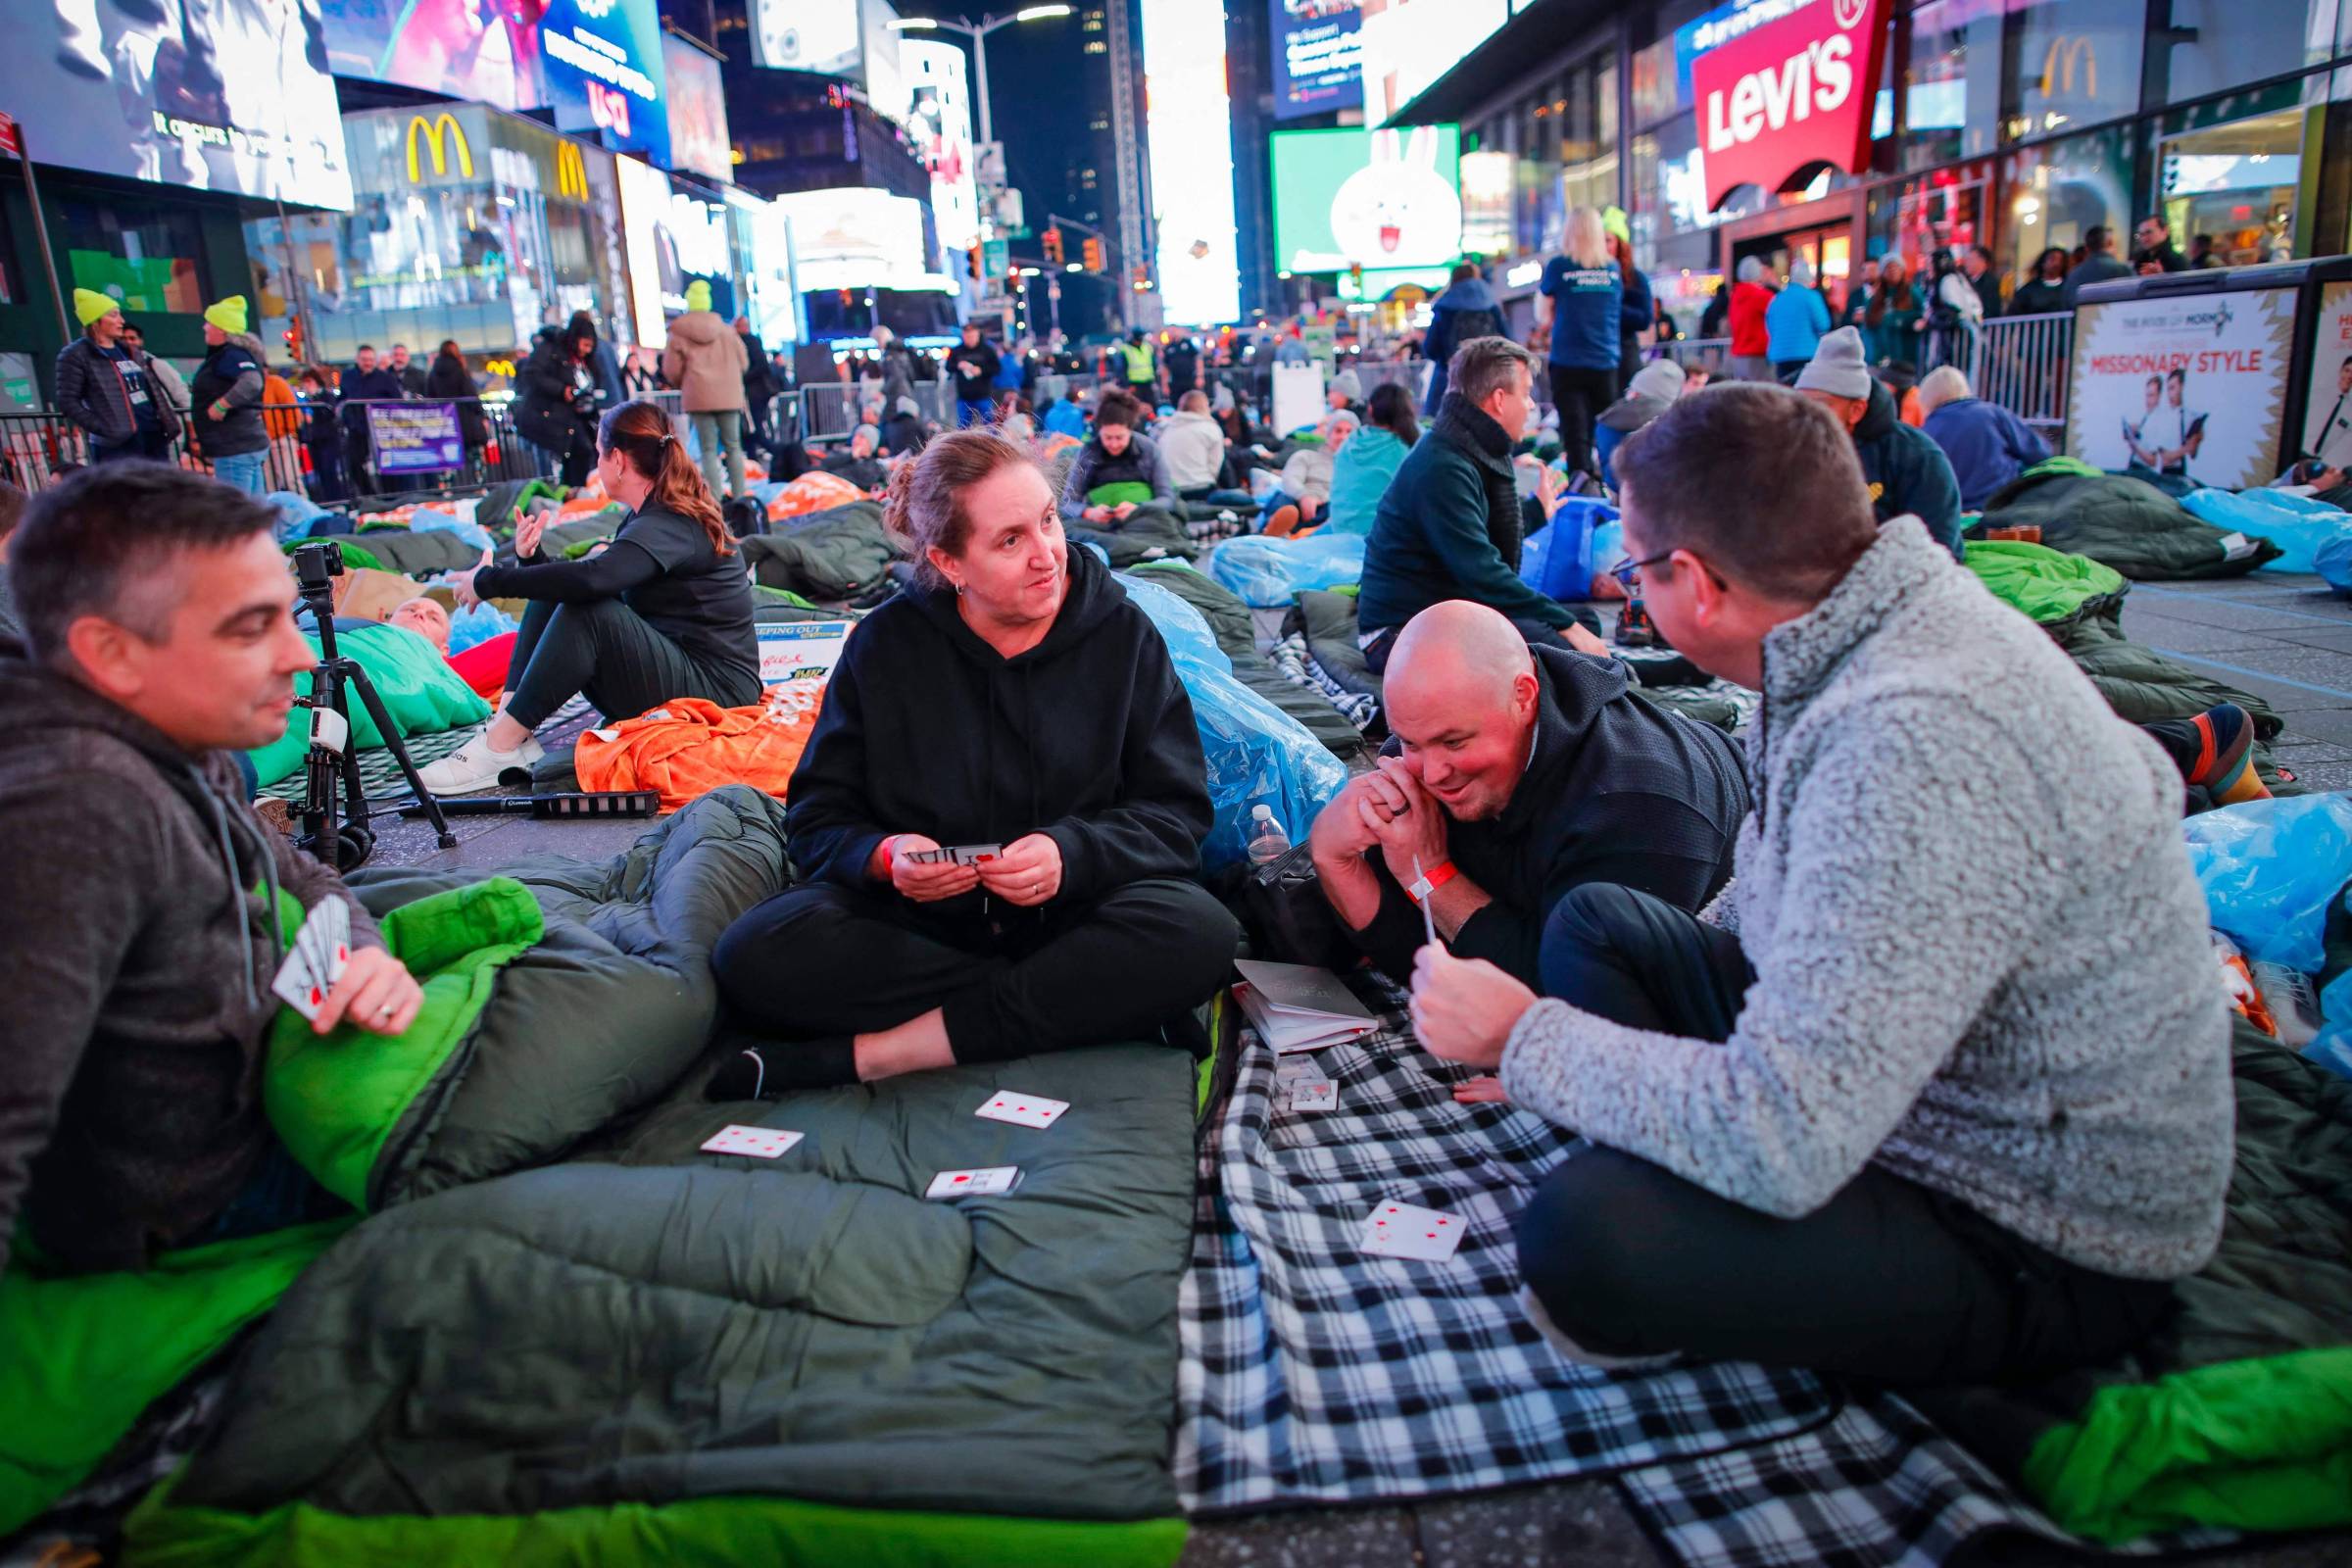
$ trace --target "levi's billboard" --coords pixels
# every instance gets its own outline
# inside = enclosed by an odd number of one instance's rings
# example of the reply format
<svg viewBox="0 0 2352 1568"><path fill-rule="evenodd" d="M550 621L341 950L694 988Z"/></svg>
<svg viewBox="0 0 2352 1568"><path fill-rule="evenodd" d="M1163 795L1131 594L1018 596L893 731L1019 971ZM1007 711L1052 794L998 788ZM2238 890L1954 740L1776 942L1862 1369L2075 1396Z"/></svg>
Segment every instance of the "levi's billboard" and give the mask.
<svg viewBox="0 0 2352 1568"><path fill-rule="evenodd" d="M1869 157L1869 124L1880 74L1886 0L1758 0L1715 24L1720 41L1691 61L1691 81L1709 205L1713 209L1737 186L1750 182L1769 192L1793 187L1799 174L1825 164L1849 172L1865 168Z"/></svg>

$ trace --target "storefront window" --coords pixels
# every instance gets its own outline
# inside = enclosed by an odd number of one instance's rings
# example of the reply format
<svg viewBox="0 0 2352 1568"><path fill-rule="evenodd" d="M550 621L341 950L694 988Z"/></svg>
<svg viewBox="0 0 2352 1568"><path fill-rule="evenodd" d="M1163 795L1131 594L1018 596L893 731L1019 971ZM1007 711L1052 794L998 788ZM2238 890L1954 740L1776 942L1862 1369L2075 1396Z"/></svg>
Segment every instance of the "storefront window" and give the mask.
<svg viewBox="0 0 2352 1568"><path fill-rule="evenodd" d="M2159 197L2175 242L2186 255L2196 253L2200 236L2224 266L2291 259L2294 213L2307 115L2315 112L2299 108L2166 136L2158 140L2157 174Z"/></svg>
<svg viewBox="0 0 2352 1568"><path fill-rule="evenodd" d="M2258 8L2250 8L2241 0L2168 0L2169 24L2149 32L2149 104L2181 102L2327 63L2338 23L2339 0L2267 0Z"/></svg>
<svg viewBox="0 0 2352 1568"><path fill-rule="evenodd" d="M1904 169L1918 169L1991 152L2000 117L2003 7L2000 0L1931 0L1912 13L1909 57L1905 72L1905 120L1899 158Z"/></svg>
<svg viewBox="0 0 2352 1568"><path fill-rule="evenodd" d="M84 288L118 297L125 314L200 314L208 298L206 278L198 259L202 253L201 223L195 214L185 209L140 203L130 210L68 196L57 203L69 265L68 288Z"/></svg>
<svg viewBox="0 0 2352 1568"><path fill-rule="evenodd" d="M1745 187L1726 205L1725 215L1708 211L1693 117L1685 115L1632 138L1631 219L1637 264L1654 275L1685 270L1710 270L1715 263L1715 227L1724 217L1763 206L1751 187Z"/></svg>
<svg viewBox="0 0 2352 1568"><path fill-rule="evenodd" d="M2105 225L2115 234L2118 255L2130 252L2134 216L2131 192L2133 161L2139 148L2137 127L2125 125L2018 150L2002 160L1999 189L2006 209L2004 220L1992 226L2002 236L1996 253L2000 265L2020 278L2030 276L2034 260L2048 246L2073 251L2093 225Z"/></svg>
<svg viewBox="0 0 2352 1568"><path fill-rule="evenodd" d="M1915 274L1925 275L1936 251L1957 250L1984 241L1987 226L1987 213L1993 167L1990 159L1937 171L1895 184L1878 186L1869 197L1868 238L1871 257L1900 254Z"/></svg>
<svg viewBox="0 0 2352 1568"><path fill-rule="evenodd" d="M2020 7L2012 24L2015 33L2006 138L2019 140L2135 114L2139 108L2143 36L2147 21L2147 0L2039 0Z"/></svg>

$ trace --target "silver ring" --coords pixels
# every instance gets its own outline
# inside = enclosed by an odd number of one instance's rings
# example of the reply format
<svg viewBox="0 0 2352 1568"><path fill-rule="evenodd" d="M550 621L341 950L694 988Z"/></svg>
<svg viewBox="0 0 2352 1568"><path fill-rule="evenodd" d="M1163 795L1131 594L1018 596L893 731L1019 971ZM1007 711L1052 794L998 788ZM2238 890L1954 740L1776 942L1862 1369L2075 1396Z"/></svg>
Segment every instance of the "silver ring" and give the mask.
<svg viewBox="0 0 2352 1568"><path fill-rule="evenodd" d="M388 1019L398 1010L396 1004L386 1004L378 1009L377 1016L381 1019Z"/></svg>

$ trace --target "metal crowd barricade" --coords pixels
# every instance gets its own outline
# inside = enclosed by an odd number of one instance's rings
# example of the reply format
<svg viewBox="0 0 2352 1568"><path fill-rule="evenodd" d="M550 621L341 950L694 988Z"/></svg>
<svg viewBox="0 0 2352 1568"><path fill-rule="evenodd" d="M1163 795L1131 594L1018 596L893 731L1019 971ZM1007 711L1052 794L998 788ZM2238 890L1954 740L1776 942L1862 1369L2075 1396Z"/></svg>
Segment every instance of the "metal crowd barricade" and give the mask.
<svg viewBox="0 0 2352 1568"><path fill-rule="evenodd" d="M2071 312L2000 317L1984 321L1976 335L1965 338L1950 360L1968 374L1976 396L2011 411L2034 429L2053 436L2064 428L2071 370L2074 318Z"/></svg>

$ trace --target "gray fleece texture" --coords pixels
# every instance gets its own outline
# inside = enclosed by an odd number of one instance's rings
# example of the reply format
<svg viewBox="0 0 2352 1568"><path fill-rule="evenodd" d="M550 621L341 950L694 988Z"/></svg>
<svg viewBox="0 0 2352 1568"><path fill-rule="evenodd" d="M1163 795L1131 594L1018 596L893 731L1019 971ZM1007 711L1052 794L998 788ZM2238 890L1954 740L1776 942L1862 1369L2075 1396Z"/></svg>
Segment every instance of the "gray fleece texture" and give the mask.
<svg viewBox="0 0 2352 1568"><path fill-rule="evenodd" d="M1896 518L1823 604L1766 637L1763 705L1746 757L1754 805L1737 846L1734 882L1709 914L1738 932L1757 974L1729 1042L1717 1044L1630 1029L1549 1000L1525 1013L1508 1040L1500 1073L1512 1102L1748 1206L1787 1218L1816 1210L1870 1162L1954 1197L2008 1230L2082 1266L2132 1278L2177 1278L2204 1264L2218 1241L2233 1142L2226 1004L2215 973L2204 904L2181 846L2181 778L2152 741L2120 719L2037 625L1993 598L1911 518Z"/></svg>

